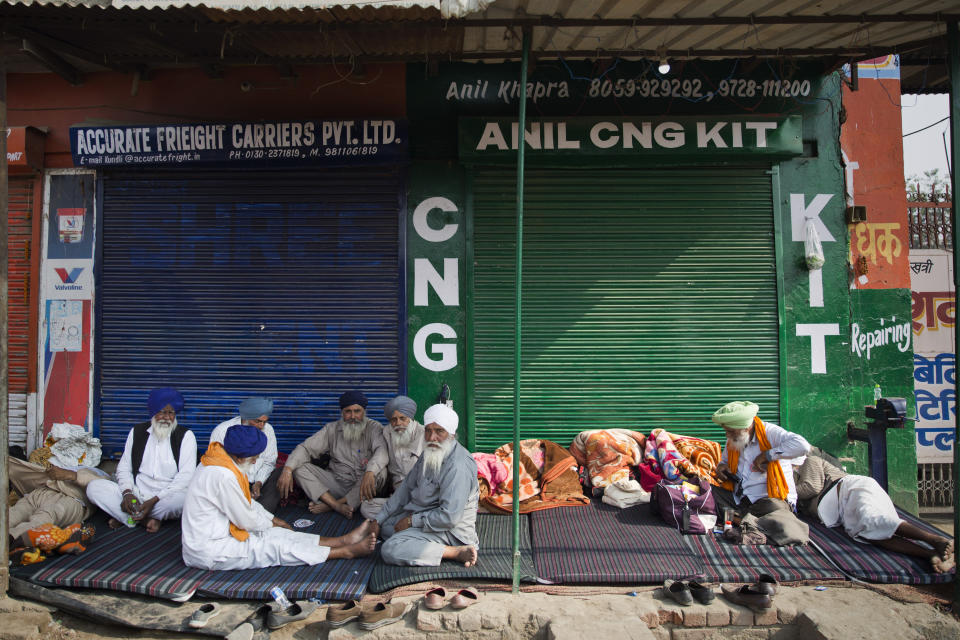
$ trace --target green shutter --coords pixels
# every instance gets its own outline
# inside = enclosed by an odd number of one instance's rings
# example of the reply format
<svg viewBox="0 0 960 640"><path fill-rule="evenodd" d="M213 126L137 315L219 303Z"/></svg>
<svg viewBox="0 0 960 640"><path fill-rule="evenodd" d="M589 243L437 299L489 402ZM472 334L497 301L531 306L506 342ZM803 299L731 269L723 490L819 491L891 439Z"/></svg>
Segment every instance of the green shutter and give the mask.
<svg viewBox="0 0 960 640"><path fill-rule="evenodd" d="M775 247L771 178L765 167L727 169L592 169L528 171L525 182L521 402L521 437L549 438L566 447L578 431L600 428L628 428L646 431L662 426L671 432L720 439L722 431L709 420L713 411L730 400L752 400L760 405L763 419L779 422L779 361ZM515 174L505 169L478 169L473 177L474 217L474 295L473 300L474 422L477 450L490 450L512 439Z"/></svg>

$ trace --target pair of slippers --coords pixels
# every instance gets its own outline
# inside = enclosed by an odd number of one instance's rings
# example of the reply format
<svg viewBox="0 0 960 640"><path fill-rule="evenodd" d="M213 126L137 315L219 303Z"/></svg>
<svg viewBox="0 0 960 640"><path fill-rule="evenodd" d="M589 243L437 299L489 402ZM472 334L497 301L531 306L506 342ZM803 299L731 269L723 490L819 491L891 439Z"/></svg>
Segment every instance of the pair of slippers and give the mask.
<svg viewBox="0 0 960 640"><path fill-rule="evenodd" d="M354 620L359 620L359 626L365 630L372 630L388 624L394 623L402 619L409 609L408 605L391 601L374 603L362 603L357 600L352 600L343 604L329 606L326 612L326 621L330 627L340 627Z"/></svg>
<svg viewBox="0 0 960 640"><path fill-rule="evenodd" d="M476 589L470 588L464 588L456 592L449 601L450 607L454 609L464 609L479 601L480 595ZM448 592L442 587L437 587L426 592L423 599L424 605L427 609L436 610L441 609L448 604L447 599Z"/></svg>

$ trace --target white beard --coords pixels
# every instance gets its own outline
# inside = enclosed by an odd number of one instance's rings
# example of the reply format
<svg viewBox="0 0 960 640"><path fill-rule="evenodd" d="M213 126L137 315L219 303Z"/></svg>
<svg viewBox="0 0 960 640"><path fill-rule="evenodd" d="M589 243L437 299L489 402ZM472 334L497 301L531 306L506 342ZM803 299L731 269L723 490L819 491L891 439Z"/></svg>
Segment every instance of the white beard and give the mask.
<svg viewBox="0 0 960 640"><path fill-rule="evenodd" d="M172 432L177 426L177 420L175 417L171 422L163 421L158 421L155 417L151 419L151 434L159 441L163 441L167 440Z"/></svg>
<svg viewBox="0 0 960 640"><path fill-rule="evenodd" d="M749 430L743 430L736 438L728 436L727 441L727 446L728 450L734 450L740 452L744 450L749 443Z"/></svg>
<svg viewBox="0 0 960 640"><path fill-rule="evenodd" d="M352 422L344 421L344 436L347 441L353 444L359 443L362 439L366 428L366 423L364 419L358 422Z"/></svg>
<svg viewBox="0 0 960 640"><path fill-rule="evenodd" d="M453 436L441 443L437 443L429 442L425 444L422 454L423 460L423 475L434 479L438 476L444 460L456 444L456 440Z"/></svg>
<svg viewBox="0 0 960 640"><path fill-rule="evenodd" d="M399 432L391 428L390 435L391 441L395 448L400 449L406 449L412 443L415 431L415 424L412 420L404 430Z"/></svg>
<svg viewBox="0 0 960 640"><path fill-rule="evenodd" d="M242 463L236 463L238 470L245 475L249 477L252 470L254 466L254 462L249 461Z"/></svg>

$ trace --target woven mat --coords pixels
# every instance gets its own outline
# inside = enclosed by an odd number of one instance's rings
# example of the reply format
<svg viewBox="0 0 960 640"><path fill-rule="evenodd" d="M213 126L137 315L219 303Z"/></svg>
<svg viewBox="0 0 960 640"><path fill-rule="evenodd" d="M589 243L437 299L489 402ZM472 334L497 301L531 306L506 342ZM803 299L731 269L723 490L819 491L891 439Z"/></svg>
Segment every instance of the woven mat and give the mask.
<svg viewBox="0 0 960 640"><path fill-rule="evenodd" d="M403 585L441 580L466 580L489 579L511 581L513 574L512 518L507 515L488 514L480 513L477 520L477 531L480 541L477 565L468 568L457 562L445 561L438 567L405 567L388 565L379 560L375 565L368 586L370 593L381 593ZM528 516L520 515L520 580L527 582L537 581L532 558Z"/></svg>
<svg viewBox="0 0 960 640"><path fill-rule="evenodd" d="M704 564L701 558L690 550L679 531L669 526L646 505L621 510L594 500L589 507L551 509L530 514L534 564L539 578L556 583L605 583L628 584L658 583L667 578L682 579L703 576Z"/></svg>

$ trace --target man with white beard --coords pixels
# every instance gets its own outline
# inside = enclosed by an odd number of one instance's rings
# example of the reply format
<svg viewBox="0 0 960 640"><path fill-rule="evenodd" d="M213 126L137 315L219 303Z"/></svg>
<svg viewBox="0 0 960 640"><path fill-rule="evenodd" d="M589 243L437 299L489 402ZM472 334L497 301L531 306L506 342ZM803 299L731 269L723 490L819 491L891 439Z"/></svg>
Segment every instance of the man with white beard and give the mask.
<svg viewBox="0 0 960 640"><path fill-rule="evenodd" d="M333 509L349 520L362 501L374 498L386 481L388 460L387 447L383 437L383 425L366 417L367 398L361 391L353 390L340 395L341 419L327 424L319 431L297 446L288 459L277 481L277 488L283 498L288 496L295 479L310 501L309 508L312 513L321 513ZM325 454L330 456L329 469L324 469L310 461Z"/></svg>
<svg viewBox="0 0 960 640"><path fill-rule="evenodd" d="M790 432L775 424L762 421L757 416L759 406L751 402L730 402L713 413L712 420L723 428L727 438L725 447L715 473L724 484L723 488L715 488L714 494L719 506L735 506L739 515L745 514L752 505L766 498L786 504L782 505L791 511L795 509L797 494L794 482L793 465L801 465L811 445L801 436Z"/></svg>
<svg viewBox="0 0 960 640"><path fill-rule="evenodd" d="M424 444L424 426L415 420L417 406L415 401L403 394L389 401L385 406L384 412L390 424L384 427L384 439L387 445L389 461L387 469L392 490L396 491L421 455ZM360 510L365 519L374 519L388 498L375 497L362 502Z"/></svg>
<svg viewBox="0 0 960 640"><path fill-rule="evenodd" d="M175 389L167 387L151 390L147 405L153 419L135 425L128 434L123 454L115 472L116 481L101 479L92 480L87 486L87 497L111 516L109 523L111 527L143 525L148 532L156 532L164 519L180 518L187 489L197 464L197 444L193 432L178 424L176 415L184 406L183 396Z"/></svg>
<svg viewBox="0 0 960 640"><path fill-rule="evenodd" d="M424 448L422 454L401 485L387 501L376 518L380 533L385 540L381 550L382 559L389 564L415 566L439 566L442 560L458 561L469 567L477 562L479 542L476 527L478 500L477 466L471 455L455 438L459 418L452 408L437 403L424 413Z"/></svg>

